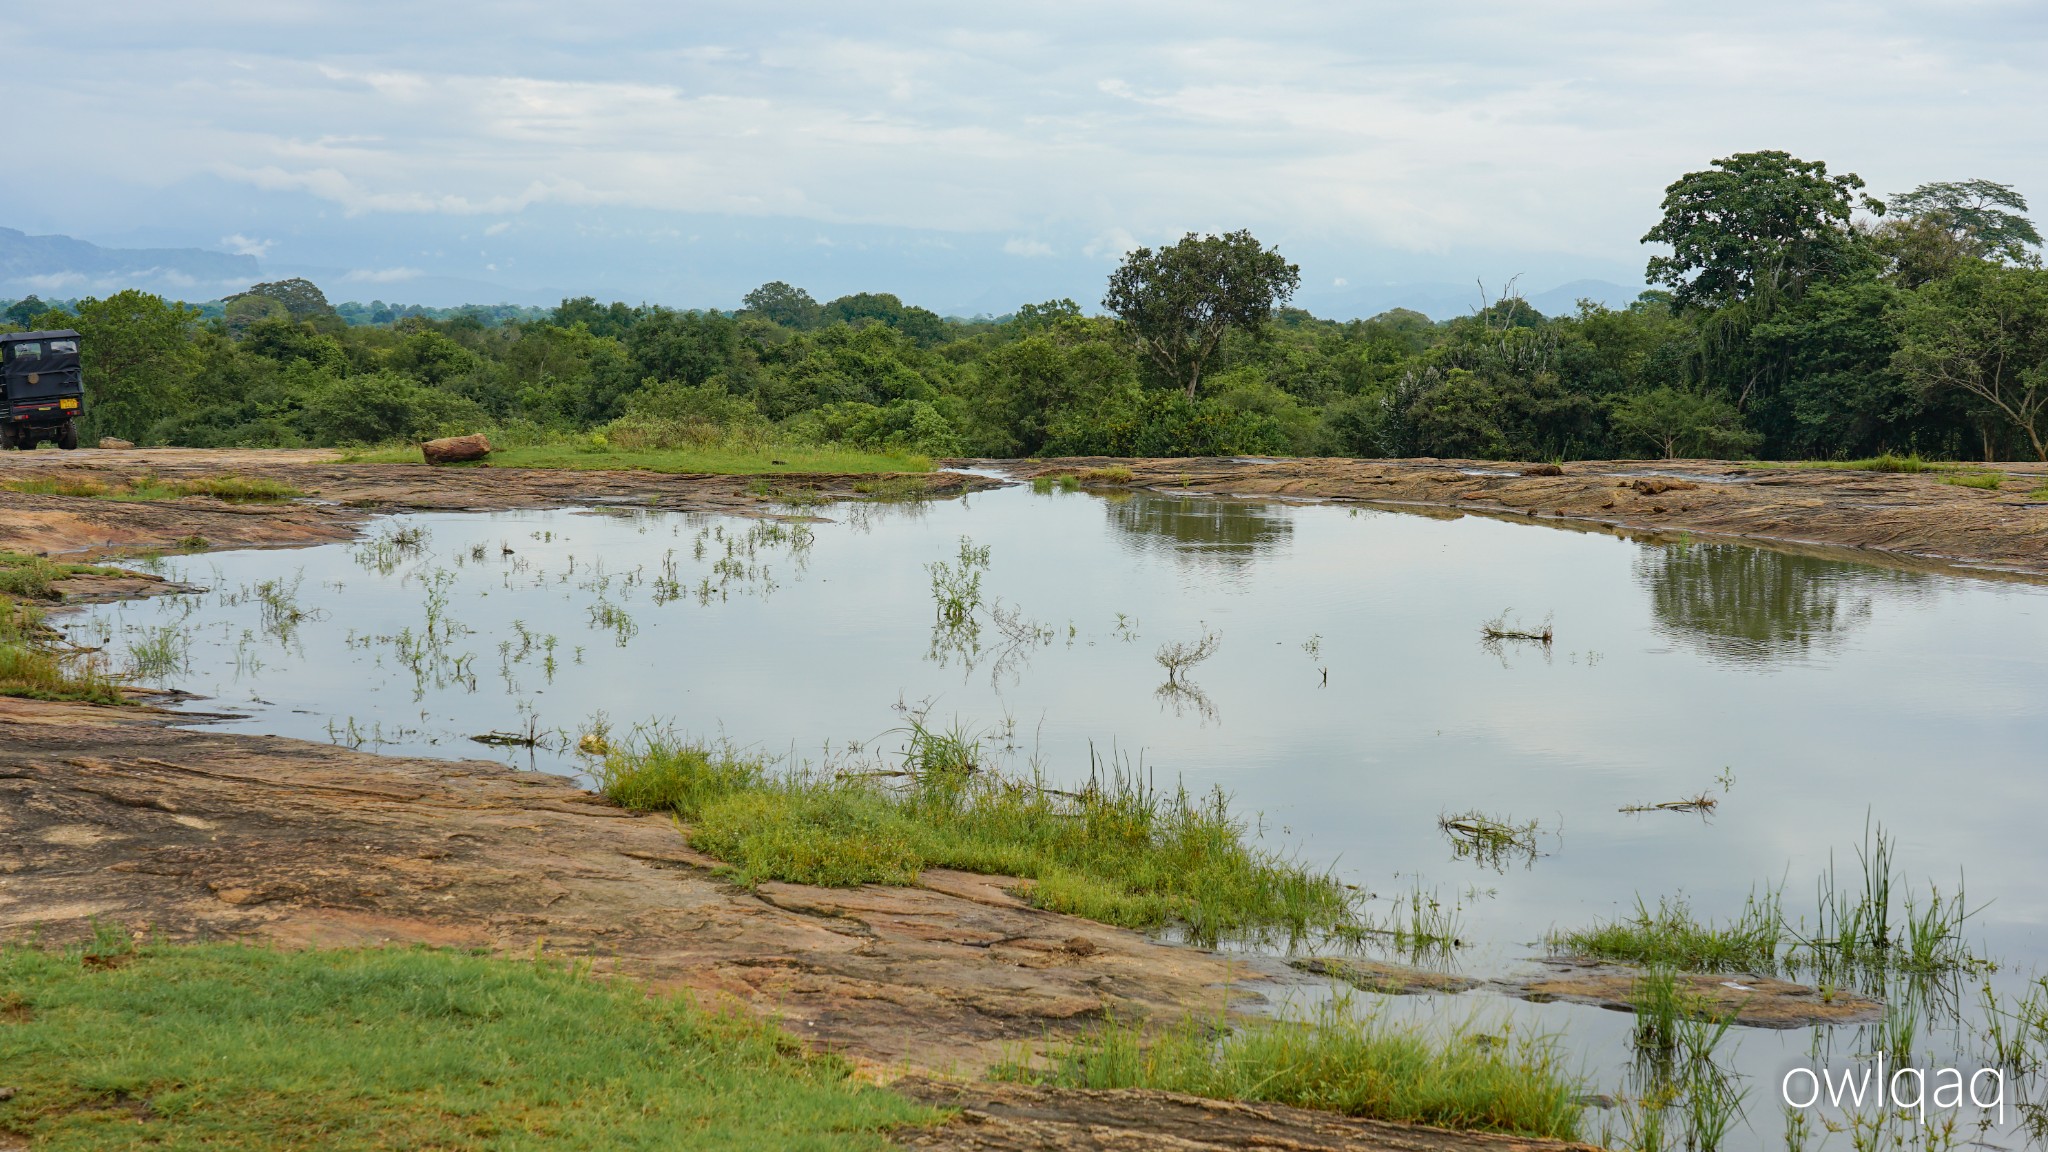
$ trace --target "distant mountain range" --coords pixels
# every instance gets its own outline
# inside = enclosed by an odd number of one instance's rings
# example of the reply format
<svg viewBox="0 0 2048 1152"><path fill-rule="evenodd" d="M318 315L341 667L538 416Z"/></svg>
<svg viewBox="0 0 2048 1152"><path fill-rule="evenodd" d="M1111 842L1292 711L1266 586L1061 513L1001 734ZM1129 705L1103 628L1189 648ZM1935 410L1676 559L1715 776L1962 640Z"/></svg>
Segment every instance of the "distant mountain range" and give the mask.
<svg viewBox="0 0 2048 1152"><path fill-rule="evenodd" d="M139 288L186 301L203 302L239 292L258 280L302 275L320 285L334 301L380 297L394 301L440 305L506 302L547 305L574 293L511 288L478 280L410 271L390 281L330 267L260 265L255 256L192 248L109 248L64 235L29 235L17 229L0 228L0 300L33 294L46 298L102 296L127 288ZM1408 282L1303 291L1295 303L1321 317L1341 320L1367 318L1395 308L1409 308L1439 320L1472 313L1483 304L1478 283ZM1618 309L1633 302L1642 289L1599 279L1581 279L1525 296L1544 315L1569 315L1581 298ZM942 313L961 316L1009 314L1032 293L1019 286L991 283L975 298L939 308ZM663 301L681 307L704 306L709 301ZM1497 298L1498 285L1489 285L1488 298Z"/></svg>
<svg viewBox="0 0 2048 1152"><path fill-rule="evenodd" d="M133 286L188 300L207 300L247 288L261 274L256 257L191 248L131 249L104 248L72 237L57 235L31 236L17 229L0 228L0 295L58 297L101 295Z"/></svg>

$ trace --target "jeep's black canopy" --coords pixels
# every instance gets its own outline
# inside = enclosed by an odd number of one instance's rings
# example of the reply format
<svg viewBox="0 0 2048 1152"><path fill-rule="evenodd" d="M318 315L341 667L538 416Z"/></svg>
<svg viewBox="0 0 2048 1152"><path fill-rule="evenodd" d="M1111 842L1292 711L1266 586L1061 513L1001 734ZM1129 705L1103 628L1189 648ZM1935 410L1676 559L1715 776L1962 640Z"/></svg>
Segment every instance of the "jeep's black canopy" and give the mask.
<svg viewBox="0 0 2048 1152"><path fill-rule="evenodd" d="M41 331L15 332L0 334L0 344L8 344L25 341L36 341L52 339L78 339L81 334L74 330L39 330Z"/></svg>

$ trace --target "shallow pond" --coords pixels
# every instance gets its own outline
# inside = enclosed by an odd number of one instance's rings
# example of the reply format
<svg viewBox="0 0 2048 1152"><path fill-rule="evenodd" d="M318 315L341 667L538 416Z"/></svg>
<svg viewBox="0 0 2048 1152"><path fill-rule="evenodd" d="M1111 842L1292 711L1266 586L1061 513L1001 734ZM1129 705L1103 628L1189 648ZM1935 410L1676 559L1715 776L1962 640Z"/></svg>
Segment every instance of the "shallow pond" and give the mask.
<svg viewBox="0 0 2048 1152"><path fill-rule="evenodd" d="M1389 899L1420 887L1458 911L1467 940L1459 966L1497 971L1538 950L1541 936L1683 893L1701 914L1732 915L1754 889L1783 885L1789 913L1804 913L1830 860L1851 866L1873 822L1896 835L1900 870L1917 883L1968 878L1973 947L2004 962L1995 983L2015 991L2048 959L2048 840L2037 834L2048 789L2048 588L1878 568L1725 544L1658 544L1481 519L1142 494L1114 498L1012 487L953 501L819 509L825 521L781 523L617 510L391 517L356 545L165 559L164 572L206 592L91 609L66 626L132 651L160 682L210 697L192 708L242 713L222 727L434 756L493 756L575 774L574 739L604 716L618 733L650 721L778 754L815 758L856 745L894 746L906 707L974 730L1063 781L1086 777L1091 757L1126 756L1163 780L1226 788L1278 843ZM1749 1119L1726 1147L1779 1146L1778 1079L1814 1037L1738 1028L1731 1060L1750 1080ZM1629 1018L1591 1008L1502 1003L1497 1010L1567 1031L1603 1084L1618 1086ZM1538 827L1535 857L1479 860L1456 852L1438 817L1473 810ZM977 576L979 631L935 627L935 585ZM1216 650L1170 685L1157 651L1208 635ZM1935 1058L1973 1059L1970 1040L1925 1019L1921 1042ZM1719 801L1711 815L1621 810L1705 793ZM540 749L493 749L467 739L487 732L552 734ZM1553 631L1552 643L1485 640L1482 625L1502 624Z"/></svg>

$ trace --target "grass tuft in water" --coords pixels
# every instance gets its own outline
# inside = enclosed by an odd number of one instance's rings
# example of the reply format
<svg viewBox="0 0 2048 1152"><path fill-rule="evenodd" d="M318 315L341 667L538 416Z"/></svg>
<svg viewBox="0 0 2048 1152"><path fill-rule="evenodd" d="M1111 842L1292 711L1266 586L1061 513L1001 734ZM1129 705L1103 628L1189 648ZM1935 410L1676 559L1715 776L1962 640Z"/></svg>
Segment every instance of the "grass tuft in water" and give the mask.
<svg viewBox="0 0 2048 1152"><path fill-rule="evenodd" d="M1639 900L1636 914L1589 928L1550 934L1546 941L1551 953L1694 971L1775 971L1787 937L1777 893L1767 892L1760 896L1752 892L1739 916L1722 925L1696 918L1684 897L1661 899L1654 911Z"/></svg>
<svg viewBox="0 0 2048 1152"><path fill-rule="evenodd" d="M0 947L0 1059L14 1098L0 1108L0 1129L51 1152L124 1148L517 1149L884 1149L886 1128L932 1120L930 1112L850 1079L843 1061L811 1056L767 1023L701 1010L682 998L654 997L629 982L596 979L580 968L425 949L274 950L233 944L133 946L121 932L102 931L91 945L62 951Z"/></svg>
<svg viewBox="0 0 2048 1152"><path fill-rule="evenodd" d="M1122 765L1094 763L1087 785L1076 791L1057 790L1038 777L1009 774L987 763L978 740L964 731L936 732L913 720L901 760L879 771L784 770L722 749L647 733L606 757L597 771L605 795L631 808L674 812L687 826L691 845L727 862L742 882L773 880L827 885L910 884L926 868L947 868L1030 879L1027 898L1037 906L1141 930L1178 926L1199 942L1283 933L1296 938L1356 924L1354 894L1335 878L1256 847L1221 790L1198 796L1182 788L1162 791Z"/></svg>
<svg viewBox="0 0 2048 1152"><path fill-rule="evenodd" d="M1342 999L1306 1022L1258 1021L1229 1032L1215 1024L1189 1019L1153 1033L1116 1020L1072 1045L1055 1049L1042 1067L1017 1060L993 1070L996 1078L1088 1089L1148 1088L1223 1099L1278 1103L1380 1120L1569 1140L1579 1137L1581 1088L1552 1037L1493 1034L1468 1025L1441 1039L1376 1018L1356 1016Z"/></svg>

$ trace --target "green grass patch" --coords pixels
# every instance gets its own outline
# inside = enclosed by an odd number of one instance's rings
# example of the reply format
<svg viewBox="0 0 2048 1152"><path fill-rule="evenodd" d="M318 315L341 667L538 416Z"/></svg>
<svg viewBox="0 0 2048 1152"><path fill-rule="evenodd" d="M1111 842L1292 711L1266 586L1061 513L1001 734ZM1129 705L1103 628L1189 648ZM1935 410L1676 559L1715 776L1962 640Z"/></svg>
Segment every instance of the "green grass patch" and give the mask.
<svg viewBox="0 0 2048 1152"><path fill-rule="evenodd" d="M79 575L119 576L125 574L119 569L102 566L53 561L41 556L0 550L0 595L29 600L55 600L60 595L53 584L67 577Z"/></svg>
<svg viewBox="0 0 2048 1152"><path fill-rule="evenodd" d="M17 1095L0 1106L0 1131L24 1136L48 1152L91 1149L883 1149L889 1126L929 1121L933 1114L881 1090L856 1085L843 1061L807 1055L773 1027L555 965L423 949L283 951L231 944L128 947L119 933L102 933L98 945L66 951L0 949L0 1066Z"/></svg>
<svg viewBox="0 0 2048 1152"><path fill-rule="evenodd" d="M1468 1026L1439 1041L1416 1029L1353 1015L1342 1000L1306 1023L1262 1020L1227 1033L1192 1019L1151 1035L1136 1027L1115 1022L1073 1045L1054 1050L1044 1066L1015 1062L995 1070L999 1078L1089 1089L1149 1088L1223 1099L1279 1103L1372 1119L1569 1140L1579 1138L1583 1088L1551 1037L1490 1034Z"/></svg>
<svg viewBox="0 0 2048 1152"><path fill-rule="evenodd" d="M1996 491L2001 488L2004 478L2002 474L1990 472L1944 475L1937 478L1942 483L1982 490Z"/></svg>
<svg viewBox="0 0 2048 1152"><path fill-rule="evenodd" d="M292 486L274 480L228 475L165 480L150 473L110 484L92 477L62 476L0 482L0 487L19 493L140 502L173 500L191 496L205 496L231 503L279 503L300 497L304 494Z"/></svg>
<svg viewBox="0 0 2048 1152"><path fill-rule="evenodd" d="M960 733L936 734L914 724L901 765L873 771L783 770L721 749L650 735L606 757L598 772L604 794L636 810L671 811L687 824L690 844L727 862L742 882L774 880L835 886L914 883L922 869L940 867L1029 879L1029 898L1036 906L1138 929L1180 926L1200 942L1283 933L1295 938L1356 928L1362 923L1355 893L1334 878L1255 846L1221 791L1202 796L1157 789L1121 768L1098 769L1084 788L1065 792L985 763L979 743Z"/></svg>
<svg viewBox="0 0 2048 1152"><path fill-rule="evenodd" d="M1768 973L1776 970L1787 934L1776 893L1749 896L1741 913L1726 924L1697 919L1684 898L1661 899L1654 911L1639 901L1636 914L1584 929L1552 933L1546 941L1552 953L1690 971L1747 971Z"/></svg>
<svg viewBox="0 0 2048 1152"><path fill-rule="evenodd" d="M632 450L581 443L520 445L493 452L487 461L491 466L580 470L636 470L676 474L710 474L733 475L793 473L858 474L927 472L932 468L930 458L915 455L874 453L828 447L789 447L709 446ZM422 459L416 445L345 452L345 462L378 463L417 463Z"/></svg>
<svg viewBox="0 0 2048 1152"><path fill-rule="evenodd" d="M56 635L44 624L39 609L0 595L0 695L53 700L74 700L118 705L127 701L108 672L103 659L97 653L69 653L58 651Z"/></svg>

